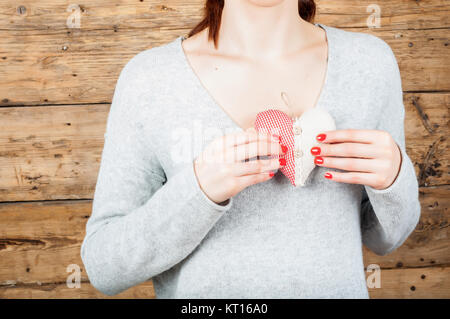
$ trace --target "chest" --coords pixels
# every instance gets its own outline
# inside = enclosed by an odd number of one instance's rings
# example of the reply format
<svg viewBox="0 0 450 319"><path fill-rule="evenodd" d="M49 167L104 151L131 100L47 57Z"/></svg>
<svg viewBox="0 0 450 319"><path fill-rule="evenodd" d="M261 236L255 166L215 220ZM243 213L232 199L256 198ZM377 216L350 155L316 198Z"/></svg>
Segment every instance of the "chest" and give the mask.
<svg viewBox="0 0 450 319"><path fill-rule="evenodd" d="M285 60L272 62L242 61L232 61L228 59L197 57L191 57L191 65L196 71L196 75L204 88L218 107L222 109L238 126L244 129L252 127L257 113L270 108L277 108L293 116L299 116L307 109L314 107L320 95L325 82L327 67L327 55L320 57L308 54ZM286 92L289 100L289 105L286 105L286 100L282 98L281 92Z"/></svg>
<svg viewBox="0 0 450 319"><path fill-rule="evenodd" d="M293 63L291 67L281 64L266 64L264 67L245 63L215 63L211 65L203 63L196 67L196 74L187 66L182 71L182 77L190 81L174 81L171 74L152 86L148 99L152 104L143 115L142 120L147 140L151 141L159 161L168 177L177 173L178 169L196 157L215 138L242 129L253 127L257 113L274 108L290 113L281 96L282 91L287 92L294 116L300 116L306 109L320 106L326 109L334 119L337 129L372 129L377 122L378 109L383 100L376 91L372 92L373 86L367 84L367 79L363 79L358 72L353 72L350 68L346 73L335 67L341 63L335 55L329 62L327 70L323 64L319 73L320 67L311 67L306 63ZM170 92L161 96L158 92L170 86ZM195 56L190 62L195 64ZM202 60L212 62L206 58Z"/></svg>

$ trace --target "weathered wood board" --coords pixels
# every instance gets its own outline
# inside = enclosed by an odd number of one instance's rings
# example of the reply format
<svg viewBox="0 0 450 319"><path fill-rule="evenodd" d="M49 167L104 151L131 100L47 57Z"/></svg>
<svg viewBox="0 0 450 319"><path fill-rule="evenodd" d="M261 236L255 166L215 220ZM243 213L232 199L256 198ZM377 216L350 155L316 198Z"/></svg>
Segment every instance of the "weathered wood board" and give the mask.
<svg viewBox="0 0 450 319"><path fill-rule="evenodd" d="M71 1L65 0L27 0L17 1L7 0L0 3L0 30L59 30L67 28L67 20L79 9L80 19L80 28L88 30L97 29L124 29L128 28L139 29L180 29L192 27L201 17L204 0L144 0L140 1L126 0L88 0ZM367 28L367 19L373 13L380 12L380 29L419 29L446 28L450 27L450 10L446 0L411 1L407 0L379 0L375 2L371 0L350 0L338 1L316 0L318 10L316 19L326 24L350 28ZM78 8L70 5L77 4ZM373 7L375 3L379 8Z"/></svg>
<svg viewBox="0 0 450 319"><path fill-rule="evenodd" d="M375 299L378 298L388 299L397 298L419 298L423 299L432 298L449 298L450 292L450 267L429 267L427 268L393 269L385 270L381 270L381 287L369 289L370 297Z"/></svg>
<svg viewBox="0 0 450 319"><path fill-rule="evenodd" d="M110 30L32 31L0 31L0 105L23 105L101 103L110 102L119 73L128 60L139 52L165 43L188 31L186 30L166 30L153 33L142 30L125 29L117 32ZM447 71L450 67L448 30L419 30L380 31L371 32L387 41L395 53L401 70L403 89L407 91L450 91L450 82Z"/></svg>
<svg viewBox="0 0 450 319"><path fill-rule="evenodd" d="M61 291L70 295L71 290L77 296L77 290L63 289L69 273L67 267L72 264L80 265L81 271L81 278L83 285L89 281L79 254L81 245L85 232L85 223L90 215L92 200L78 200L76 201L59 201L20 203L10 203L0 204L0 215L2 219L2 226L0 230L0 298L3 289L15 290L29 288L42 294L42 289L49 292L50 297L54 290ZM446 186L421 188L422 213L421 220L415 231L401 247L391 254L386 256L378 256L365 249L365 265L378 264L382 269L383 274L391 269L398 271L418 268L447 267L450 263L450 257L447 252L450 243L449 230L449 199L446 195L450 187ZM385 282L389 283L397 279L389 277ZM437 286L438 291L443 287ZM408 293L402 290L401 294ZM408 282L403 278L404 283Z"/></svg>
<svg viewBox="0 0 450 319"><path fill-rule="evenodd" d="M369 293L371 298L440 298L447 298L450 292L449 267L427 267L429 268L407 269L387 269L381 270L381 288L370 288ZM65 283L55 284L21 286L15 287L0 287L0 298L137 298L142 299L155 298L155 293L151 282L145 283L129 289L115 296L111 297L104 295L98 291L90 284L82 282L80 288L68 288Z"/></svg>
<svg viewBox="0 0 450 319"><path fill-rule="evenodd" d="M155 294L152 282L150 281L127 290L115 296L108 296L103 294L97 290L88 282L81 282L80 288L69 288L66 283L60 283L23 285L14 287L0 287L0 299L71 299L123 299L146 299L155 298Z"/></svg>
<svg viewBox="0 0 450 319"><path fill-rule="evenodd" d="M100 162L106 121L110 105L99 105L67 106L17 107L0 108L0 177L0 201L12 201L92 198ZM449 184L447 142L449 113L448 108L450 94L445 94L406 94L404 103L406 111L405 127L408 153L415 164L418 178L423 186Z"/></svg>
<svg viewBox="0 0 450 319"><path fill-rule="evenodd" d="M32 0L23 2L22 6L28 9L22 14L17 12L18 5L10 0L0 6L0 12L6 17L0 20L0 105L22 105L100 103L110 102L117 77L124 64L140 51L164 44L179 35L186 34L199 18L202 1L160 1L136 3L128 1L119 1L117 6L105 0L81 3L81 28L67 28L67 19L71 12L64 13L69 5L67 1L45 1L35 4ZM382 1L378 4L385 14L380 29L368 29L366 21L370 14L366 11L369 1L350 1L345 5L338 5L334 2L323 1L322 15L317 16L317 21L351 31L366 32L379 36L390 44L395 53L400 66L404 91L450 91L450 81L447 71L450 67L448 26L450 18L444 1L432 1L428 4L419 4L408 1ZM441 23L440 27L432 28L433 23ZM416 29L426 25L427 29Z"/></svg>

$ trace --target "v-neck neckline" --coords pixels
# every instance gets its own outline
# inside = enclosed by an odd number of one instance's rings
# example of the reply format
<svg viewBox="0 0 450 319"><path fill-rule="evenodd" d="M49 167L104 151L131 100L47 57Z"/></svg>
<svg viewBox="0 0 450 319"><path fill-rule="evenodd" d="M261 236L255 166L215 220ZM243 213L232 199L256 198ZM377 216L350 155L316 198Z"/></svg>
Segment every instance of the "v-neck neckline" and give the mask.
<svg viewBox="0 0 450 319"><path fill-rule="evenodd" d="M182 46L182 41L187 38L184 36L179 36L175 41L176 48L183 62L183 66L186 72L191 78L196 90L216 109L222 113L223 117L227 119L237 130L244 131L247 129L242 128L216 100L202 82L192 67ZM306 111L320 107L324 108L326 104L323 103L324 96L326 95L329 83L330 74L332 70L333 54L333 43L330 34L330 29L325 25L316 22L315 25L321 27L325 32L327 44L327 63L325 77L315 104L312 108L305 110L300 116L296 116L293 118L301 118Z"/></svg>

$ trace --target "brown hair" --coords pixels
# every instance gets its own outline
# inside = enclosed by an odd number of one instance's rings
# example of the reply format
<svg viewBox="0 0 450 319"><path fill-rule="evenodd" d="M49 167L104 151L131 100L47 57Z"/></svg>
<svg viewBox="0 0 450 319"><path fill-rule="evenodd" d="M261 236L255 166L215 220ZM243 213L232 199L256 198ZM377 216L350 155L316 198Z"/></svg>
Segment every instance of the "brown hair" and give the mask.
<svg viewBox="0 0 450 319"><path fill-rule="evenodd" d="M220 26L222 12L224 4L224 0L207 0L204 9L204 16L202 20L189 32L188 37L190 37L206 28L209 28L208 35L209 40L214 40L214 44L217 49L217 44ZM301 18L309 22L313 22L316 11L316 6L314 0L298 0L298 8L299 14Z"/></svg>

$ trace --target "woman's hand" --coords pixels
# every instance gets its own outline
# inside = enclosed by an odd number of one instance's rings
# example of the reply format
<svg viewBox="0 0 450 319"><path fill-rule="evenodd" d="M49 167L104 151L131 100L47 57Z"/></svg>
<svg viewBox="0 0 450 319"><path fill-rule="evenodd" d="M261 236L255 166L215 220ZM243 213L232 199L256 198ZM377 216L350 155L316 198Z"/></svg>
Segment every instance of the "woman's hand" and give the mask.
<svg viewBox="0 0 450 319"><path fill-rule="evenodd" d="M263 182L274 176L273 170L277 170L281 164L285 164L285 160L276 158L270 159L258 159L249 161L245 161L258 156L266 156L283 154L287 148L279 143L279 137L275 135L271 135L267 133L258 133L253 129L248 129L247 131L234 133L222 136L212 141L198 157L194 160L194 169L201 188L206 195L213 201L217 203L222 203L249 186L258 183Z"/></svg>
<svg viewBox="0 0 450 319"><path fill-rule="evenodd" d="M377 130L334 130L317 135L316 139L323 144L318 147L312 147L311 152L315 157L315 165L344 170L349 172L327 172L324 177L340 182L358 184L363 184L379 190L389 187L395 180L400 169L401 161L401 153L399 147L388 132Z"/></svg>

